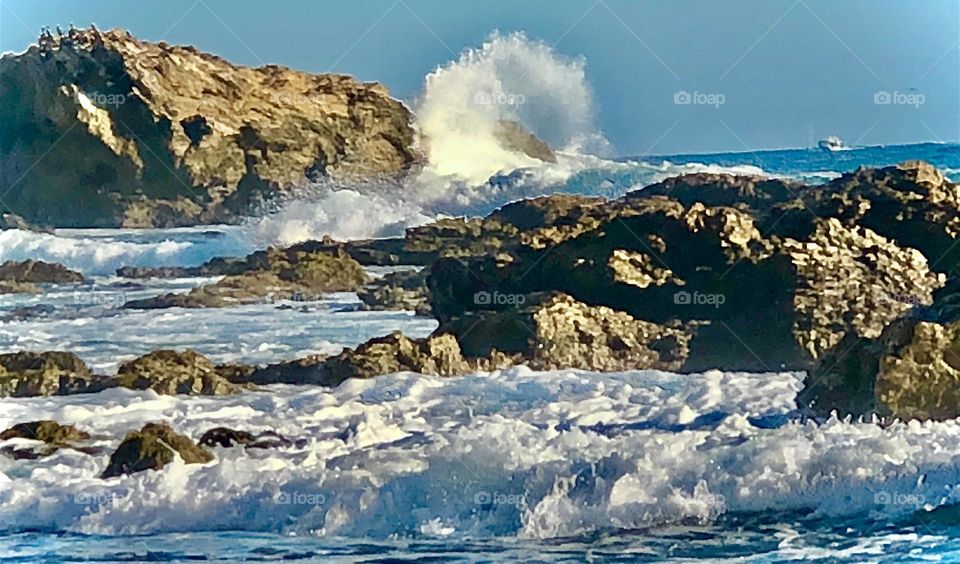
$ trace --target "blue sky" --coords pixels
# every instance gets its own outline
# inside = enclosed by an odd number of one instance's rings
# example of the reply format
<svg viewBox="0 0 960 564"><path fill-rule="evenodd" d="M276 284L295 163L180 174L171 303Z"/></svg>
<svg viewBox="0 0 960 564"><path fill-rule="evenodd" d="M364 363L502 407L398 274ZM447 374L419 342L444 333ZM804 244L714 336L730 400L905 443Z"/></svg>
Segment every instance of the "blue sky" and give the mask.
<svg viewBox="0 0 960 564"><path fill-rule="evenodd" d="M767 148L805 146L829 134L840 134L848 143L883 144L960 140L960 4L957 0L748 0L726 1L682 0L487 0L483 2L444 0L356 0L349 2L322 0L167 0L152 2L125 0L0 0L0 50L18 52L34 41L41 25L96 24L101 28L122 27L145 39L191 44L241 64L276 63L316 73L331 70L385 83L397 97L409 100L421 91L424 76L468 47L479 46L492 30L525 32L548 43L567 56L583 57L597 104L598 123L619 155L756 150Z"/></svg>

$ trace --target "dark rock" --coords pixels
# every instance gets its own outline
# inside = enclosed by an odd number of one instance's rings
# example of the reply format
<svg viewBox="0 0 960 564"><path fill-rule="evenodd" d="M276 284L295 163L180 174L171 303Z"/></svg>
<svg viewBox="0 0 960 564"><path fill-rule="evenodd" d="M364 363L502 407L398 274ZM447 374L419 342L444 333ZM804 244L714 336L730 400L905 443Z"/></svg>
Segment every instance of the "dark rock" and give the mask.
<svg viewBox="0 0 960 564"><path fill-rule="evenodd" d="M223 427L218 427L209 430L202 435L199 442L201 446L229 448L240 445L250 449L264 449L287 448L294 446L294 442L273 431L267 431L256 434L245 431L231 429Z"/></svg>
<svg viewBox="0 0 960 564"><path fill-rule="evenodd" d="M326 378L326 385L335 386L350 378L367 378L404 371L444 376L462 375L471 371L472 367L463 357L458 343L452 335L442 335L432 336L425 339L410 339L397 331L388 336L372 339L362 344L355 349L348 349L325 361L322 369Z"/></svg>
<svg viewBox="0 0 960 564"><path fill-rule="evenodd" d="M42 283L65 284L81 283L85 280L82 274L71 270L60 264L31 260L23 261L7 261L0 265L0 281L23 283Z"/></svg>
<svg viewBox="0 0 960 564"><path fill-rule="evenodd" d="M270 365L262 368L258 368L249 374L238 374L230 379L236 383L250 383L258 385L284 384L307 385L328 385L329 379L324 367L324 361L328 359L326 355L313 355L296 360Z"/></svg>
<svg viewBox="0 0 960 564"><path fill-rule="evenodd" d="M117 449L111 456L108 466L101 475L103 479L150 470L159 470L174 460L178 454L186 464L208 463L215 458L210 452L199 446L186 436L178 434L167 424L148 423L139 431L128 433Z"/></svg>

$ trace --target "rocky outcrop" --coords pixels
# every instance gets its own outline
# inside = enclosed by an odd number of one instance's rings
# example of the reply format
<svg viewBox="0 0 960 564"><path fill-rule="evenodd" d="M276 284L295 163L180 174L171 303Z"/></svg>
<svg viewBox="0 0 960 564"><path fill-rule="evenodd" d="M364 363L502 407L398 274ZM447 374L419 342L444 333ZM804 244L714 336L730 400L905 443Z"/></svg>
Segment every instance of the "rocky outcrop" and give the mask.
<svg viewBox="0 0 960 564"><path fill-rule="evenodd" d="M236 65L193 48L141 41L122 31L79 30L62 38L46 36L24 53L0 58L0 118L6 134L0 140L0 187L10 211L30 222L63 227L98 226L159 227L228 221L268 198L288 193L293 186L324 177L339 179L401 174L418 161L410 112L378 83L363 83L343 75L313 75L274 65L253 69ZM77 205L62 206L64 196Z"/></svg>
<svg viewBox="0 0 960 564"><path fill-rule="evenodd" d="M0 397L26 397L60 395L93 391L98 388L98 382L85 364L77 355L67 352L20 352L0 354Z"/></svg>
<svg viewBox="0 0 960 564"><path fill-rule="evenodd" d="M112 382L115 386L138 390L150 389L158 393L170 395L182 394L193 395L225 395L239 392L244 388L229 381L228 376L236 377L230 367L218 367L205 357L191 350L180 352L172 350L157 350L120 365L116 378Z"/></svg>
<svg viewBox="0 0 960 564"><path fill-rule="evenodd" d="M128 433L117 449L111 456L108 466L100 476L104 479L150 470L158 470L170 463L178 456L187 464L200 464L212 461L214 457L210 452L194 443L191 439L174 431L168 424L149 423L139 431Z"/></svg>
<svg viewBox="0 0 960 564"><path fill-rule="evenodd" d="M539 370L574 368L595 371L618 371L634 369L639 367L675 371L680 369L688 358L692 331L677 324L663 325L635 319L628 314L600 306L591 307L562 294L549 296L531 295L530 300L516 307L472 312L442 326L437 332L455 335L465 354L474 359L491 358L500 353L520 356L509 361L520 362Z"/></svg>
<svg viewBox="0 0 960 564"><path fill-rule="evenodd" d="M458 343L452 335L437 335L422 339L411 339L398 331L386 336L372 339L353 349L346 349L339 354L331 357L316 355L290 362L271 365L238 377L234 382L264 385L281 383L286 384L308 384L334 387L351 378L368 378L405 371L442 376L462 375L476 369L462 354Z"/></svg>
<svg viewBox="0 0 960 564"><path fill-rule="evenodd" d="M429 301L429 289L427 285L427 271L416 271L406 270L386 274L380 278L375 279L360 290L358 296L362 303L362 310L401 310L414 311L418 315L429 316L431 311Z"/></svg>
<svg viewBox="0 0 960 564"><path fill-rule="evenodd" d="M354 349L348 349L326 361L323 366L328 378L328 385L336 385L350 378L367 378L404 371L443 376L451 376L464 374L470 371L471 367L463 357L458 342L450 335L441 335L415 340L396 332L388 336L372 339Z"/></svg>
<svg viewBox="0 0 960 564"><path fill-rule="evenodd" d="M6 261L0 265L0 281L19 283L42 284L67 284L82 283L85 279L83 275L56 263L50 263L34 260L26 260L24 261Z"/></svg>
<svg viewBox="0 0 960 564"><path fill-rule="evenodd" d="M226 274L224 278L213 284L198 287L185 294L171 293L151 298L127 302L124 307L130 309L156 309L174 307L198 308L207 307L220 307L285 300L300 301L317 301L325 293L357 290L370 280L361 265L340 249L336 252L316 251L299 245L284 249L273 248L255 253L243 259L221 259L201 267L209 275Z"/></svg>

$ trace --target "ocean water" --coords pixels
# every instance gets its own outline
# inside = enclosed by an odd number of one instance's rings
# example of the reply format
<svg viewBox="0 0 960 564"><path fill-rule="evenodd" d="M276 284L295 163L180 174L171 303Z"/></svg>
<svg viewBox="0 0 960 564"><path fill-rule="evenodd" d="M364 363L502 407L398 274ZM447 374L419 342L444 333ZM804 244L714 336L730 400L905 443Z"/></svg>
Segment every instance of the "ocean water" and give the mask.
<svg viewBox="0 0 960 564"><path fill-rule="evenodd" d="M870 421L806 421L794 408L804 374L706 373L686 376L646 370L604 375L573 370L541 372L520 368L447 379L409 373L344 384L336 389L280 385L223 398L172 397L118 389L88 396L0 400L0 430L21 421L52 419L91 431L100 455L64 450L39 461L16 461L0 455L0 561L449 561L718 561L779 562L796 560L899 562L959 559L960 422L900 423L884 428ZM290 218L283 209L243 225L163 230L60 230L50 234L0 232L0 260L34 258L58 261L85 272L91 283L47 287L41 296L0 296L0 351L65 349L76 352L98 371L110 374L120 362L153 349L193 347L217 360L265 364L317 353L332 353L396 329L418 337L430 333L436 322L404 312L362 312L355 294L333 294L315 302L292 302L211 310L121 310L126 301L169 291L183 291L212 279L122 280L112 273L121 265L196 265L214 256L241 254L264 245L324 234L351 237L379 234L369 214L354 222L329 203L377 196L354 187L326 190L309 204L338 220L304 218L295 230L277 228ZM390 204L417 206L384 218L407 217L412 224L450 213L483 213L516 197L557 191L615 196L681 172L704 170L760 174L823 181L861 166L883 166L914 158L929 160L950 176L960 171L957 145L869 147L834 154L804 149L735 154L650 157L610 160L571 156L564 171L531 168L495 175L481 186L447 184L450 198L391 199ZM173 464L162 470L102 481L97 477L124 434L148 421L165 421L194 439L216 425L275 432L296 440L296 447L268 450L216 449L216 461L206 465Z"/></svg>

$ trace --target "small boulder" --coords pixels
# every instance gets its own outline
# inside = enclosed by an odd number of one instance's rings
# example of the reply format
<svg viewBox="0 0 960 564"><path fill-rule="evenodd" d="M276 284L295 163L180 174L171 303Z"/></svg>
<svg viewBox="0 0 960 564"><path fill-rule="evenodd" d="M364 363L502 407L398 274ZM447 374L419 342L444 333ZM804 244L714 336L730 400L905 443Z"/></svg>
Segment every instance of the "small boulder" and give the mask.
<svg viewBox="0 0 960 564"><path fill-rule="evenodd" d="M211 461L215 458L210 452L196 444L186 436L176 433L168 424L149 423L140 430L128 433L117 449L111 456L108 466L101 475L103 479L150 470L159 470L174 460L178 454L186 464L203 464Z"/></svg>

